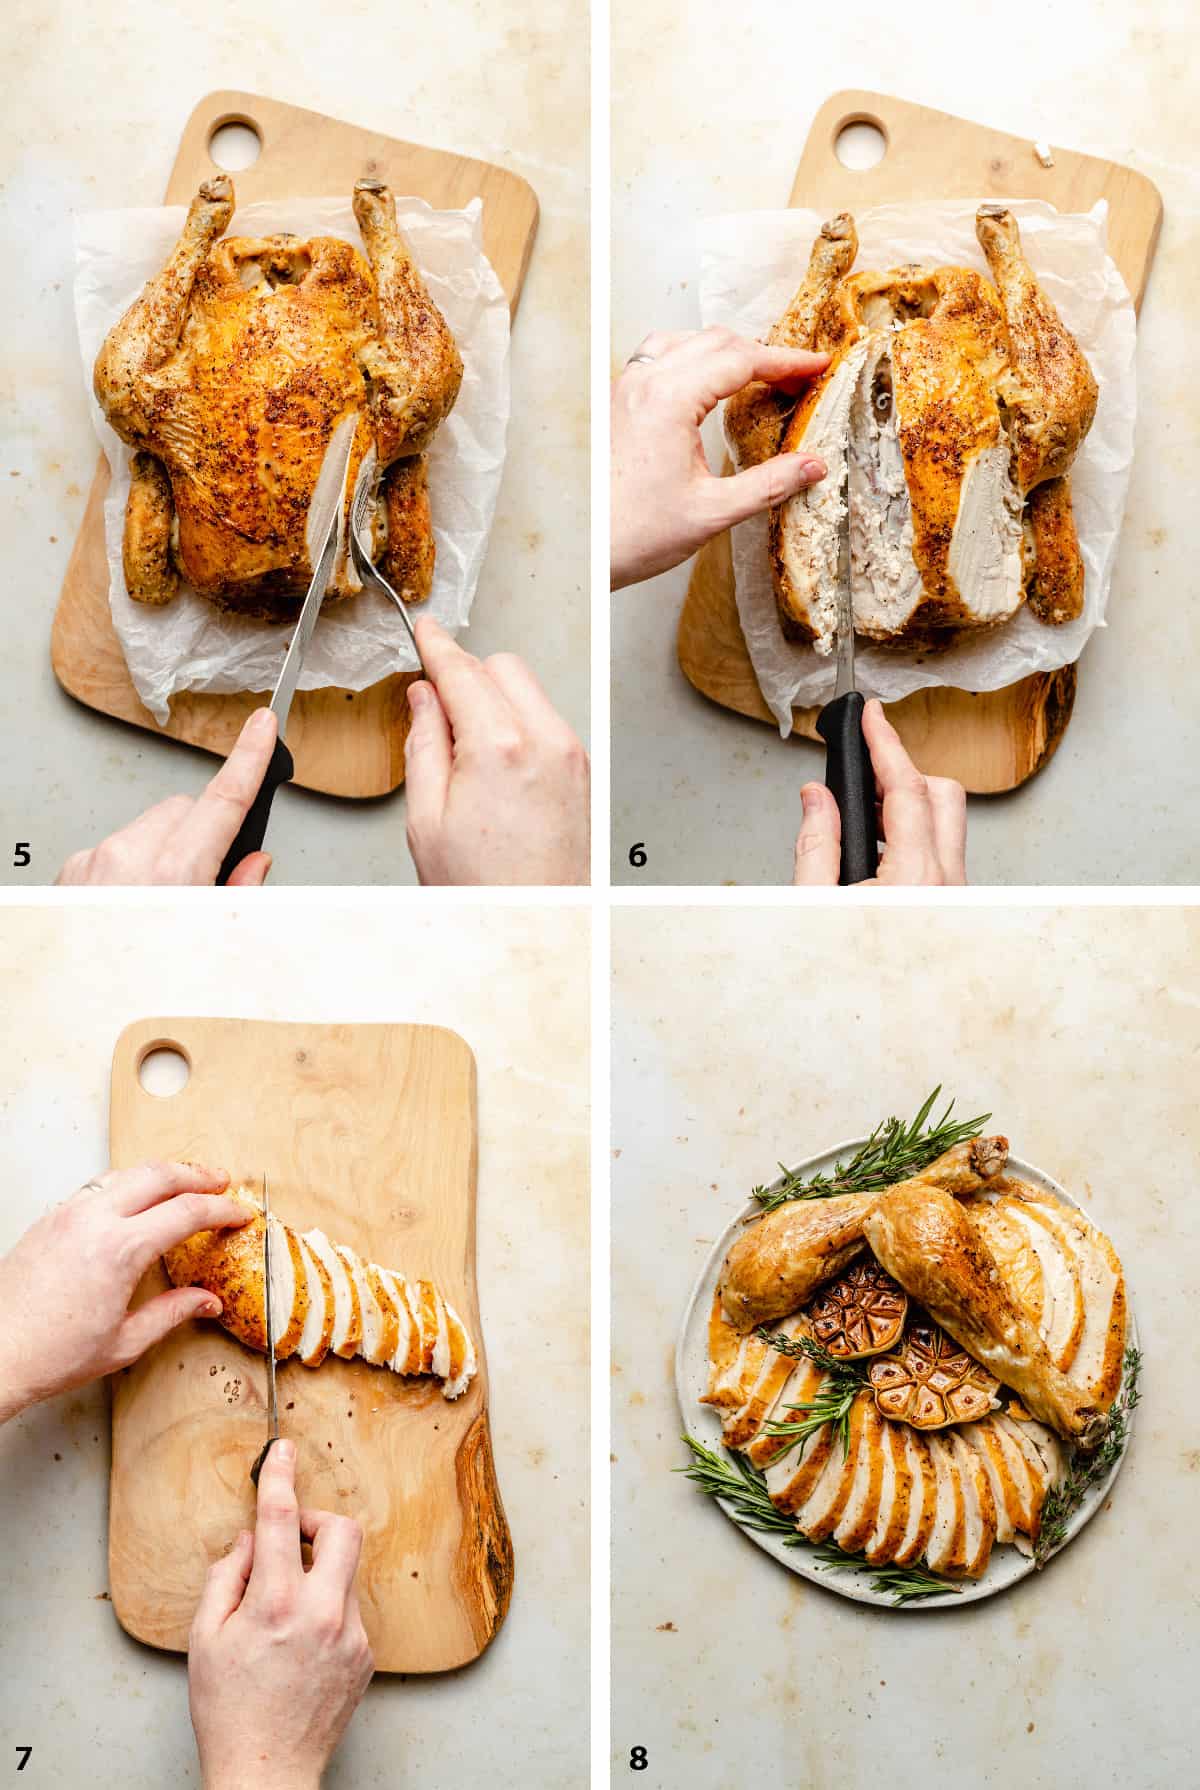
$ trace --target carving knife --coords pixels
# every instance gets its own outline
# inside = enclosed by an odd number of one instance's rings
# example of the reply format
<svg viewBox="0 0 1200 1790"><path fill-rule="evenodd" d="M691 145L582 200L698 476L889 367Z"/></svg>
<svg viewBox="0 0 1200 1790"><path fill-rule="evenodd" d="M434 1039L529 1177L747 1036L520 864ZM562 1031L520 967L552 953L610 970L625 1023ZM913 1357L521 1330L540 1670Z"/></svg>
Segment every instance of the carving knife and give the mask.
<svg viewBox="0 0 1200 1790"><path fill-rule="evenodd" d="M262 847L276 789L294 776L294 761L284 739L289 710L341 544L345 487L358 419L354 412L339 422L328 444L311 501L306 532L310 561L315 569L269 706L278 716L278 737L263 782L219 870L217 884L224 885L242 858Z"/></svg>
<svg viewBox="0 0 1200 1790"><path fill-rule="evenodd" d="M371 557L369 537L366 532L366 513L373 489L376 458L373 446L364 457L359 469L351 509L350 539L352 559L356 572L364 586L375 590L394 605L400 615L423 674L428 676L407 607L403 599L376 567Z"/></svg>
<svg viewBox="0 0 1200 1790"><path fill-rule="evenodd" d="M816 727L826 746L826 781L837 802L841 817L840 885L851 885L875 876L878 866L878 847L875 803L875 779L862 729L864 700L855 685L850 538L849 470L847 466L843 491L843 512L839 530L837 668L834 698L819 713Z"/></svg>
<svg viewBox="0 0 1200 1790"><path fill-rule="evenodd" d="M267 1440L252 1466L250 1477L253 1485L257 1488L262 1467L271 1447L279 1438L275 1345L276 1331L272 1292L272 1241L270 1219L270 1203L267 1176L263 1174L264 1235L263 1264L268 1399L267 1420Z"/></svg>

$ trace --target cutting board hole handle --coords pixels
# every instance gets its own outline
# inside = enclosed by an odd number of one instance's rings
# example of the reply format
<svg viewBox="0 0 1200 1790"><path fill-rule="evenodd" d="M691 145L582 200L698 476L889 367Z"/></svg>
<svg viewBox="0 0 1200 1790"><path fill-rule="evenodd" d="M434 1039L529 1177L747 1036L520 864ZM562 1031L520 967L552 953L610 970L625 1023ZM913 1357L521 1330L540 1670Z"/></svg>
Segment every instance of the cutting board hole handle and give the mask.
<svg viewBox="0 0 1200 1790"><path fill-rule="evenodd" d="M143 1091L157 1098L169 1098L180 1093L187 1086L191 1072L191 1060L184 1048L171 1040L163 1039L154 1041L143 1049L138 1059L137 1068L138 1081Z"/></svg>
<svg viewBox="0 0 1200 1790"><path fill-rule="evenodd" d="M833 142L834 154L843 167L856 172L866 171L878 165L884 158L888 149L888 137L886 128L881 120L868 114L856 114L842 120L835 131Z"/></svg>
<svg viewBox="0 0 1200 1790"><path fill-rule="evenodd" d="M230 173L240 172L252 166L260 157L263 148L262 129L249 117L239 114L227 114L216 120L209 133L207 144L209 157L218 168Z"/></svg>

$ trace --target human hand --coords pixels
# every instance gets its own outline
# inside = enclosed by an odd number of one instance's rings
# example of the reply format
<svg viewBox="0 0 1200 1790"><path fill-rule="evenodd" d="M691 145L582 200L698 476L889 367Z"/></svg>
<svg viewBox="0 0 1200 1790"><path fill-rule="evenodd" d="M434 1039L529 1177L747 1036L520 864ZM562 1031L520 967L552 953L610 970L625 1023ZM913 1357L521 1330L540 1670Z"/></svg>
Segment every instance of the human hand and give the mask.
<svg viewBox="0 0 1200 1790"><path fill-rule="evenodd" d="M213 885L224 859L263 782L275 746L278 720L270 708L262 705L249 716L229 756L197 800L183 794L167 798L93 848L77 852L66 861L56 881L61 885ZM271 855L261 851L249 853L233 871L228 887L262 886L271 867Z"/></svg>
<svg viewBox="0 0 1200 1790"><path fill-rule="evenodd" d="M786 452L730 477L713 476L706 459L699 427L718 402L758 379L795 393L828 365L829 355L752 343L718 327L702 331L648 336L613 385L611 400L611 583L614 590L644 580L681 563L711 537L754 514L779 503L825 476L825 464L816 456Z"/></svg>
<svg viewBox="0 0 1200 1790"><path fill-rule="evenodd" d="M583 745L554 709L531 670L516 656L501 653L481 662L462 650L431 617L415 624L429 678L409 686L413 719L406 746L408 843L422 884L521 885L584 884L589 878L589 765Z"/></svg>
<svg viewBox="0 0 1200 1790"><path fill-rule="evenodd" d="M145 1269L167 1250L201 1229L241 1226L248 1217L245 1207L220 1193L229 1184L227 1175L179 1163L151 1163L132 1170L107 1172L43 1215L0 1262L0 1422L29 1405L129 1365L183 1321L220 1314L221 1300L200 1288L172 1288L129 1312L129 1301Z"/></svg>
<svg viewBox="0 0 1200 1790"><path fill-rule="evenodd" d="M886 840L876 877L856 886L966 885L966 805L964 787L952 779L924 775L917 770L877 699L868 700L863 711L863 730L877 782L882 837ZM796 842L794 884L798 886L831 886L839 883L841 819L835 798L825 785L811 782L802 789L803 822Z"/></svg>
<svg viewBox="0 0 1200 1790"><path fill-rule="evenodd" d="M322 1511L300 1511L295 1492L296 1444L285 1438L268 1451L258 1482L257 1531L242 1533L228 1553L211 1566L193 1622L189 1644L189 1699L205 1790L318 1790L321 1776L372 1676L373 1662L354 1587L363 1535L354 1519ZM312 1542L312 1567L306 1573L301 1559L301 1537Z"/></svg>

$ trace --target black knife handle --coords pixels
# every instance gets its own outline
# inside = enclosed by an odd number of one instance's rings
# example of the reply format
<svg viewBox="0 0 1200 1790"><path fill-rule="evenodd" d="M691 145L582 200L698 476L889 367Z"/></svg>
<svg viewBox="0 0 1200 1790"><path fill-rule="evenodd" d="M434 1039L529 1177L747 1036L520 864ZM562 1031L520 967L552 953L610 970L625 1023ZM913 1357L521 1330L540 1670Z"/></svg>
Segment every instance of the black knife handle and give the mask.
<svg viewBox="0 0 1200 1790"><path fill-rule="evenodd" d="M251 1469L250 1478L253 1485L257 1489L259 1482L261 1471L270 1450L280 1438L274 1437L268 1439L254 1463Z"/></svg>
<svg viewBox="0 0 1200 1790"><path fill-rule="evenodd" d="M237 866L247 855L260 849L264 841L274 796L279 786L293 778L295 767L291 753L282 739L277 739L270 762L259 790L218 872L217 886L224 886Z"/></svg>
<svg viewBox="0 0 1200 1790"><path fill-rule="evenodd" d="M841 815L841 836L840 885L850 885L874 877L878 867L878 851L874 774L861 725L865 701L858 691L850 691L822 708L815 726L827 745L826 781L835 798Z"/></svg>

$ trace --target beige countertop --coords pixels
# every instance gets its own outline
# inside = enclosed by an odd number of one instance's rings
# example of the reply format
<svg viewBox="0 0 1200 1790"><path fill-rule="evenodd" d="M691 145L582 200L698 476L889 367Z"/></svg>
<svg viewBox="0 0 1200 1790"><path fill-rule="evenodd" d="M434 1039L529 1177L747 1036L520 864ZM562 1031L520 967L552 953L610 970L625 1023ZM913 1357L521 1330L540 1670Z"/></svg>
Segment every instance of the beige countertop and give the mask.
<svg viewBox="0 0 1200 1790"><path fill-rule="evenodd" d="M1199 1743L1200 1600L1186 1551L1200 1471L1192 1389L1200 1364L1195 1308L1200 1282L1196 1063L1200 1045L1200 919L1194 910L951 911L734 911L636 909L614 913L613 1248L613 1762L623 1780L632 1746L648 1748L642 1784L728 1790L752 1779L829 1790L884 1782L927 1789L1168 1790L1190 1778ZM1107 1504L1049 1568L997 1597L948 1612L867 1609L807 1582L767 1558L673 1468L684 1463L673 1377L674 1343L693 1282L714 1241L755 1184L896 1112L908 1118L939 1081L964 1115L988 1110L1016 1153L1058 1178L1112 1237L1123 1259L1146 1360L1132 1446Z"/></svg>
<svg viewBox="0 0 1200 1790"><path fill-rule="evenodd" d="M1106 627L1083 653L1076 711L1054 761L1020 792L971 803L968 867L973 882L1015 884L1182 884L1196 881L1200 860L1192 818L1200 807L1200 710L1194 700L1200 621L1194 602L1193 482L1200 446L1193 294L1200 206L1200 157L1195 151L1200 82L1194 61L1180 55L1182 13L1173 0L1150 0L1134 14L1121 0L1047 7L1042 0L1017 0L1005 9L1002 36L971 28L976 6L924 14L919 27L879 0L827 16L756 0L731 8L720 1L613 0L613 357L619 367L648 331L698 328L698 222L710 214L783 207L812 117L829 94L852 87L893 94L1010 132L1108 157L1142 171L1160 188L1166 217L1140 320L1137 452ZM717 708L685 682L674 658L675 629L689 574L686 567L613 597L613 880L629 884L778 884L789 881L801 783L823 775L823 750ZM647 868L630 868L629 847L645 842ZM709 426L709 461L719 465L719 434Z"/></svg>
<svg viewBox="0 0 1200 1790"><path fill-rule="evenodd" d="M589 1487L567 1411L588 1413L589 927L584 909L414 912L398 917L377 909L295 906L271 913L245 897L217 913L209 896L203 906L0 908L0 966L13 1023L0 1036L0 1086L4 1091L6 1191L0 1216L0 1250L6 1250L37 1216L107 1164L108 1074L116 1036L135 1017L176 1013L321 1022L427 1022L457 1029L475 1051L479 1076L478 1287L490 1372L490 1413L497 1474L512 1533L516 1563L513 1602L502 1630L478 1663L446 1675L375 1680L327 1777L328 1790L397 1789L476 1783L573 1790L587 1782ZM0 1429L0 1628L4 1632L0 1727L11 1770L14 1744L33 1745L29 1783L136 1790L199 1785L182 1657L141 1646L122 1633L107 1599L108 1398L102 1384L34 1408Z"/></svg>
<svg viewBox="0 0 1200 1790"><path fill-rule="evenodd" d="M69 852L95 842L171 792L197 792L215 767L211 758L89 711L59 690L49 662L49 627L96 463L72 307L72 212L160 204L184 122L203 94L228 87L261 93L416 142L496 161L528 179L541 203L540 225L512 339L512 409L505 477L468 637L473 652L512 650L526 656L573 727L587 735L589 686L588 557L587 43L569 0L549 0L533 22L519 22L506 0L442 0L434 16L410 9L302 0L282 11L219 0L198 10L129 0L114 12L13 0L5 19L7 94L0 139L0 483L10 571L0 728L4 807L14 838L31 841L33 863L23 872L0 850L0 880L30 886L51 882ZM276 883L357 885L416 881L404 840L404 795L355 804L286 788L274 806L270 839Z"/></svg>

